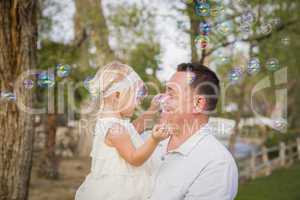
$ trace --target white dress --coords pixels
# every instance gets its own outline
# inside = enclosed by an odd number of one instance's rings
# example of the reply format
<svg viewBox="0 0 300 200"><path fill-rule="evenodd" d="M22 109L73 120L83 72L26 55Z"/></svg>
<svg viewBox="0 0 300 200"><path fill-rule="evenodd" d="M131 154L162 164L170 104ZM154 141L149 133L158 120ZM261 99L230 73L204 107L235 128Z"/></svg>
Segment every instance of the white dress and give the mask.
<svg viewBox="0 0 300 200"><path fill-rule="evenodd" d="M145 162L142 166L134 167L124 160L118 153L116 149L105 144L105 136L109 128L110 128L116 123L123 125L128 131L131 137L132 142L136 148L142 145L143 141L135 129L133 125L129 120L125 120L114 118L102 118L97 121L95 129L95 134L91 153L92 161L91 171L77 191L76 193L75 200L142 200L147 199L150 195L152 185L151 167L152 169L151 159Z"/></svg>

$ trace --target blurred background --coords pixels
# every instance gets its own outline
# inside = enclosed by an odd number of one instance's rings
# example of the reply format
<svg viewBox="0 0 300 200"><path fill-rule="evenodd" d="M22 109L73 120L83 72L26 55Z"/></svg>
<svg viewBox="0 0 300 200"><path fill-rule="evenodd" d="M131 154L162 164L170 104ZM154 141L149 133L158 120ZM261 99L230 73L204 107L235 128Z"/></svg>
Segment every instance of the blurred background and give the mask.
<svg viewBox="0 0 300 200"><path fill-rule="evenodd" d="M300 200L300 172L300 95L298 91L300 71L298 64L300 60L300 33L299 18L300 2L296 0L171 0L121 0L117 1L99 0L27 0L23 1L9 0L0 2L1 29L0 38L0 137L0 200L13 199L23 199L27 196L31 200L73 199L75 192L90 170L89 156L93 134L93 127L88 110L91 98L85 86L99 68L112 61L117 60L132 66L147 84L150 95L137 111L136 116L147 108L153 95L164 90L165 83L176 70L177 65L183 62L199 62L214 70L220 78L222 91L218 108L210 120L214 125L216 137L229 148L236 158L240 172L240 189L237 199L273 200L278 199Z"/></svg>

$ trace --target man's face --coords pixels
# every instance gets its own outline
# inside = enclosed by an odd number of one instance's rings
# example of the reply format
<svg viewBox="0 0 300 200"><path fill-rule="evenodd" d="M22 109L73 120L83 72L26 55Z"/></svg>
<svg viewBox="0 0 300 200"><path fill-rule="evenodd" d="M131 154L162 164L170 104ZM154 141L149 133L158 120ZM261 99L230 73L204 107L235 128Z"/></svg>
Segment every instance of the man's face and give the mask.
<svg viewBox="0 0 300 200"><path fill-rule="evenodd" d="M191 113L193 112L194 103L194 99L193 90L190 85L190 83L189 76L191 72L176 72L172 77L167 83L166 88L166 94L168 97L166 101L165 111L170 114L174 115L181 115Z"/></svg>

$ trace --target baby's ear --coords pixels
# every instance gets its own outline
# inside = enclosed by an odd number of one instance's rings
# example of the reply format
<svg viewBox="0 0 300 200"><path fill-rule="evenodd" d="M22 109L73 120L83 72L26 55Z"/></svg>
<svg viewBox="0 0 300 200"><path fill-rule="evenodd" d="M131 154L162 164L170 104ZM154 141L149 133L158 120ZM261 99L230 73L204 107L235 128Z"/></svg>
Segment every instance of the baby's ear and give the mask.
<svg viewBox="0 0 300 200"><path fill-rule="evenodd" d="M115 97L118 98L120 97L120 92L116 91L118 92L115 92Z"/></svg>

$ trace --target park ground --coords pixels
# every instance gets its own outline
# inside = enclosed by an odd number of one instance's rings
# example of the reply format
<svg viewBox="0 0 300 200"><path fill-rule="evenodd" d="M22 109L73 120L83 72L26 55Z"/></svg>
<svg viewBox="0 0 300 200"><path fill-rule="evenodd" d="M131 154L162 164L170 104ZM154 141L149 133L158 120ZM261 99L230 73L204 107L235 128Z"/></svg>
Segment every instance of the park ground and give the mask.
<svg viewBox="0 0 300 200"><path fill-rule="evenodd" d="M300 200L300 162L298 162L288 168L275 171L271 176L258 178L254 181L250 181L244 184L240 185L237 200ZM60 170L61 176L59 180L53 181L42 179L37 177L35 167L33 170L31 183L29 200L55 200L59 199L64 200L74 200L74 195L76 190L86 175L89 171L89 167L90 159L66 159L61 161Z"/></svg>

